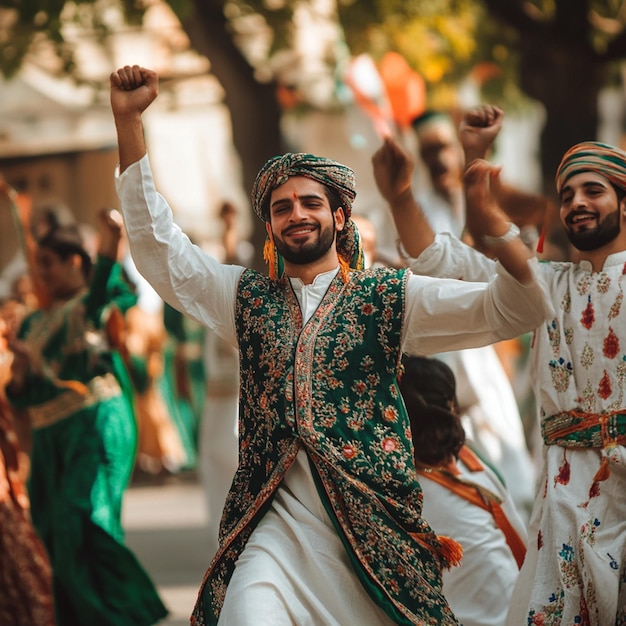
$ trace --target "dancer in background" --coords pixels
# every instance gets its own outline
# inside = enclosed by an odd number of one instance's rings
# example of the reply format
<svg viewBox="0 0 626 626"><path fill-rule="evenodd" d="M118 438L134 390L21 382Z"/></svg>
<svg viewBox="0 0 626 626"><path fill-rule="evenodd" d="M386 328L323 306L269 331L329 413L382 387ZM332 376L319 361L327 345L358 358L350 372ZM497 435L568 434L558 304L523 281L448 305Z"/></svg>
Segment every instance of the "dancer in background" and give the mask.
<svg viewBox="0 0 626 626"><path fill-rule="evenodd" d="M30 503L25 484L29 470L28 453L21 447L16 428L16 421L5 396L4 388L9 379L12 355L8 348L6 335L9 330L0 312L0 556L0 623L6 626L55 626L51 567L47 553L32 524L30 516Z"/></svg>
<svg viewBox="0 0 626 626"><path fill-rule="evenodd" d="M33 522L46 547L52 566L57 625L149 626L168 614L147 574L123 542L121 519L122 499L133 469L137 440L130 382L120 354L110 346L107 323L116 307L123 312L136 302L136 296L122 277L116 258L122 225L113 212L105 210L99 214L100 238L99 254L94 268L76 227L57 227L37 242L36 267L51 304L34 312L23 321L17 339L10 344L14 357L7 396L15 410L27 412L32 428L31 473L29 483Z"/></svg>
<svg viewBox="0 0 626 626"><path fill-rule="evenodd" d="M517 398L495 346L485 346L468 350L447 352L438 356L452 368L456 379L458 400L467 437L504 478L522 518L527 524L536 492L536 469L527 443ZM451 234L461 239L468 236L465 230L466 210L462 176L465 164L465 156L457 128L451 116L444 112L428 110L413 121L412 126L417 139L419 156L425 166L426 186L417 190L416 199L434 232ZM545 212L546 199L540 196L522 193L508 187L503 209L515 206L516 212L522 197L526 211L522 214L524 222L532 226ZM492 125L491 144L495 141L501 127L499 123ZM407 235L400 233L401 241Z"/></svg>

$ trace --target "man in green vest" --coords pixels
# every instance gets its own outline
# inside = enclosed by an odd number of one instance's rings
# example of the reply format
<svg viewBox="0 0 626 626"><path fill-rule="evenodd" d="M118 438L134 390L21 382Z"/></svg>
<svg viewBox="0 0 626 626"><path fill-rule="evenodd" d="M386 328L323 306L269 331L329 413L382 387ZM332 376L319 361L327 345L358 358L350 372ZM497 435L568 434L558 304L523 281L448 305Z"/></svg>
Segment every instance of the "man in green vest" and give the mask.
<svg viewBox="0 0 626 626"><path fill-rule="evenodd" d="M211 624L288 626L292 624L359 625L422 624L450 625L458 623L441 592L441 570L459 562L459 545L435 534L421 515L421 492L413 460L409 424L397 383L402 353L425 354L480 345L519 335L542 322L550 312L528 250L518 238L506 242L499 273L489 284L413 276L410 271L384 268L363 270L358 233L350 218L356 192L353 170L334 161L302 153L273 157L259 171L252 194L253 209L266 222L269 276L237 265L223 265L192 244L175 224L169 204L155 189L143 136L142 113L158 95L158 78L150 69L127 65L111 75L111 103L118 134L120 164L117 186L134 262L165 301L208 327L240 351L239 465L222 514L219 548L205 576L191 620L195 626Z"/></svg>

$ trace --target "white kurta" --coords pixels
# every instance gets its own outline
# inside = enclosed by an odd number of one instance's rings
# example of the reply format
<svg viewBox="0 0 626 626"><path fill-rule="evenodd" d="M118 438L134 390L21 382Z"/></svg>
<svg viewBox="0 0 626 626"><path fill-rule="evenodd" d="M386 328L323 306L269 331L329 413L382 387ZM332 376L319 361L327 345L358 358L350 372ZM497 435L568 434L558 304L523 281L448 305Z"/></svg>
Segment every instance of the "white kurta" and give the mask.
<svg viewBox="0 0 626 626"><path fill-rule="evenodd" d="M276 626L292 624L355 624L376 626L391 623L360 585L331 522L318 496L305 452L301 451L282 482L268 512L248 540L231 580L219 623L240 626L270 624ZM237 346L234 315L238 281L244 267L223 265L192 244L172 221L171 211L165 199L155 191L147 155L116 179L132 254L137 266L165 301L210 328L231 345ZM430 354L456 348L472 347L519 335L543 319L549 310L540 280L522 286L500 267L496 279L487 284L435 279L412 275L408 278L402 339L404 351L410 354ZM318 276L312 284L305 285L298 279L291 280L305 319L309 318L320 302L337 270Z"/></svg>
<svg viewBox="0 0 626 626"><path fill-rule="evenodd" d="M530 523L528 551L513 597L508 622L509 626L534 625L588 624L592 626L609 626L626 623L626 451L622 445L604 449L566 449L551 444L543 448L544 466L542 480ZM540 418L576 409L589 413L607 413L625 408L626 374L626 312L623 305L626 270L626 250L608 257L602 271L593 272L590 263L541 263L540 268L548 285L556 315L536 330L531 353L532 380ZM418 259L413 269L434 276L461 275L469 280L487 279L495 269L493 262L453 238L440 236ZM607 479L593 484L604 456L608 457L610 473Z"/></svg>
<svg viewBox="0 0 626 626"><path fill-rule="evenodd" d="M504 626L514 586L519 573L519 568L503 532L496 525L490 512L474 504L442 485L421 474L420 481L424 496L422 513L436 533L451 537L463 546L463 558L460 566L443 572L443 590L452 610L463 626ZM487 489L501 500L502 509L511 524L523 540L526 536L525 527L516 510L509 493L494 473L486 465L482 471L470 471L460 459L457 464L460 479Z"/></svg>

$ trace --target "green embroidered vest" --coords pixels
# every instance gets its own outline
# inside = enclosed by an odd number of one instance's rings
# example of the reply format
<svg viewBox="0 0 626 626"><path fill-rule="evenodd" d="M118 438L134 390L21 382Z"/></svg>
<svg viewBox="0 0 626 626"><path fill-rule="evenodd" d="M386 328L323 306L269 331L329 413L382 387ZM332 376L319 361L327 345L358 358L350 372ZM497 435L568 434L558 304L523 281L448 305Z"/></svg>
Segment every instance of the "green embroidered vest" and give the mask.
<svg viewBox="0 0 626 626"><path fill-rule="evenodd" d="M365 588L396 624L457 624L441 592L441 567L449 565L441 553L440 542L420 515L422 496L414 464L408 418L397 386L406 276L405 272L386 268L350 273L347 285L338 273L315 313L304 327L299 304L287 278L277 283L254 271L244 271L238 288L236 319L240 356L239 466L224 508L220 531L220 548L205 576L191 622L197 626L216 624L235 563L252 531L271 503L272 497L301 447L306 449L318 492Z"/></svg>

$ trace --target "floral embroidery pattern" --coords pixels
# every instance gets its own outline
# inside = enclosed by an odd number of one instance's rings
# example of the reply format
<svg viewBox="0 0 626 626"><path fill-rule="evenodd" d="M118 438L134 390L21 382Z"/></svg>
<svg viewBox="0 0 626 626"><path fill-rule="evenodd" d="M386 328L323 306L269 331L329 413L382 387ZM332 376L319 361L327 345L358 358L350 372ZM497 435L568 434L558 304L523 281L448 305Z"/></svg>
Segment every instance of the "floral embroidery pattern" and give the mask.
<svg viewBox="0 0 626 626"><path fill-rule="evenodd" d="M532 547L536 560L535 578L530 584L528 609L518 622L522 624L552 626L626 625L626 561L619 540L600 531L611 517L615 493L621 493L622 473L612 467L611 451L616 448L620 464L624 454L623 446L603 447L601 458L597 452L606 436L609 440L617 431L624 435L624 421L618 427L617 420L597 427L605 434L600 437L590 435L591 431L574 431L572 440L548 446L546 450L546 471L542 478L544 488L537 502L539 509L538 527ZM556 317L545 327L536 331L532 348L535 359L541 370L537 374L540 417L543 423L570 411L580 415L584 429L594 420L584 420L585 416L620 414L626 411L626 348L622 345L626 331L623 284L626 276L626 253L620 252L618 264L611 258L600 273L588 272L586 264L565 267L553 263L545 273L557 304ZM587 563L590 553L604 559L604 565L587 575ZM586 481L579 475L583 464L591 469ZM576 449L578 442L591 442L581 455ZM619 609L616 615L610 611L613 601ZM608 605L604 600L605 592L612 599ZM552 586L545 588L546 580L554 581ZM618 581L617 573L625 577ZM602 460L609 460L608 467Z"/></svg>
<svg viewBox="0 0 626 626"><path fill-rule="evenodd" d="M619 340L612 327L609 327L609 333L604 340L603 345L603 352L606 357L612 359L616 357L620 349L620 345Z"/></svg>
<svg viewBox="0 0 626 626"><path fill-rule="evenodd" d="M552 378L552 382L556 390L561 392L566 390L569 384L569 381L573 371L571 362L565 362L563 358L559 358L558 361L554 360L550 361L550 366Z"/></svg>
<svg viewBox="0 0 626 626"><path fill-rule="evenodd" d="M556 487L557 484L566 485L569 483L570 477L570 465L566 457L566 451L564 448L563 453L563 464L559 467L559 472L554 478L554 486Z"/></svg>
<svg viewBox="0 0 626 626"><path fill-rule="evenodd" d="M612 388L610 378L608 374L605 370L599 385L598 391L598 395L604 399L607 399L612 393Z"/></svg>
<svg viewBox="0 0 626 626"><path fill-rule="evenodd" d="M581 405L581 408L586 411L591 412L595 406L596 400L596 390L589 379L583 391L582 396L579 400Z"/></svg>
<svg viewBox="0 0 626 626"><path fill-rule="evenodd" d="M587 368L591 367L594 361L594 350L588 342L585 343L583 350L580 357L580 362L583 367Z"/></svg>
<svg viewBox="0 0 626 626"><path fill-rule="evenodd" d="M620 290L614 302L609 311L608 319L613 319L618 316L620 312L623 299L623 293L621 289L621 284L620 286Z"/></svg>
<svg viewBox="0 0 626 626"><path fill-rule="evenodd" d="M528 624L534 626L561 626L561 620L564 603L564 591L561 589L559 593L552 593L548 598L548 602L541 611L531 610L528 616Z"/></svg>
<svg viewBox="0 0 626 626"><path fill-rule="evenodd" d="M577 286L577 290L580 295L584 295L589 293L591 286L591 282L592 282L590 274L584 273L578 282Z"/></svg>
<svg viewBox="0 0 626 626"><path fill-rule="evenodd" d="M598 277L596 287L598 293L603 294L607 293L610 288L611 283L611 279L606 273L602 272Z"/></svg>
<svg viewBox="0 0 626 626"><path fill-rule="evenodd" d="M551 345L555 355L558 354L560 343L560 329L557 321L558 320L554 319L548 324L547 328L550 345Z"/></svg>
<svg viewBox="0 0 626 626"><path fill-rule="evenodd" d="M563 544L558 556L559 558L559 567L566 590L580 585L580 575L575 560L575 552L573 546L570 544Z"/></svg>
<svg viewBox="0 0 626 626"><path fill-rule="evenodd" d="M595 533L596 529L600 526L600 521L596 518L594 518L588 522L581 527L580 532L580 540L581 544L585 542L593 546L595 543Z"/></svg>
<svg viewBox="0 0 626 626"><path fill-rule="evenodd" d="M587 306L582 314L581 321L582 326L586 328L586 329L590 329L593 325L595 321L595 314L593 305L589 296Z"/></svg>

